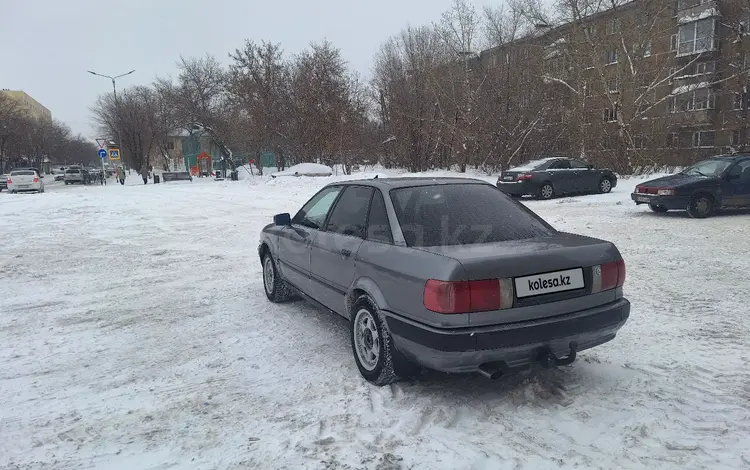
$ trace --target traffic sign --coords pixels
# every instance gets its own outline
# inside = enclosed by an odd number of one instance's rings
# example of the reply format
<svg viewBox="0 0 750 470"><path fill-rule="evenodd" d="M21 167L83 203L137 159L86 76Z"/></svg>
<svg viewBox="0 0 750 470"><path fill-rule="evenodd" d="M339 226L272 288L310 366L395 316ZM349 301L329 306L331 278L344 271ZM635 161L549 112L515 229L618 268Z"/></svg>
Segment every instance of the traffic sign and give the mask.
<svg viewBox="0 0 750 470"><path fill-rule="evenodd" d="M110 150L109 148L109 159L112 160L120 160L120 156L119 149L115 148L111 148Z"/></svg>
<svg viewBox="0 0 750 470"><path fill-rule="evenodd" d="M107 158L107 151L104 149L100 149L98 152L99 157L103 159Z"/></svg>

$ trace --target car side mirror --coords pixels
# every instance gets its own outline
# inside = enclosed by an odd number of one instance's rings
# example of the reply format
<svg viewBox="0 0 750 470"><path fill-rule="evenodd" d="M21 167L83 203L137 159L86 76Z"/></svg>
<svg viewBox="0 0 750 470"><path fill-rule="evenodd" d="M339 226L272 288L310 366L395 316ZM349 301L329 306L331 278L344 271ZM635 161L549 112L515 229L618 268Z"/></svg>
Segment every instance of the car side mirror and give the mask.
<svg viewBox="0 0 750 470"><path fill-rule="evenodd" d="M590 164L589 165L588 163L587 168L590 170L594 169L594 166Z"/></svg>
<svg viewBox="0 0 750 470"><path fill-rule="evenodd" d="M291 217L289 213L282 213L274 216L274 225L279 226L290 226L291 224Z"/></svg>

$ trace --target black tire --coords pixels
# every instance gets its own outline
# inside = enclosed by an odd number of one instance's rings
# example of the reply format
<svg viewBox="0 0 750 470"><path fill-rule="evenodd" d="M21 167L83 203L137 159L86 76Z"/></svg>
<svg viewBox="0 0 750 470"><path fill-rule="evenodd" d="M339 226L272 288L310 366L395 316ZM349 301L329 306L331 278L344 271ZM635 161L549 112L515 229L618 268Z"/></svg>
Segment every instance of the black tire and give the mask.
<svg viewBox="0 0 750 470"><path fill-rule="evenodd" d="M387 385L417 374L420 368L409 361L394 347L391 335L386 327L384 318L367 295L361 295L352 307L350 322L350 335L352 351L356 364L362 376L368 381L377 386ZM378 337L374 339L370 335L370 341L377 341L379 346L377 357L374 361L374 365L364 365L357 348L360 341L365 341L367 337L360 337L358 342L355 338L358 332L358 328L361 312L365 312L372 322L372 326L376 329Z"/></svg>
<svg viewBox="0 0 750 470"><path fill-rule="evenodd" d="M555 195L555 191L553 185L549 182L544 182L539 188L537 195L539 199L546 200L552 199Z"/></svg>
<svg viewBox="0 0 750 470"><path fill-rule="evenodd" d="M262 274L264 286L264 291L267 297L271 302L278 303L284 302L288 300L292 297L292 292L286 284L280 277L276 268L275 262L269 251L264 254L262 268ZM267 276L266 269L270 269L272 273L269 280L269 276Z"/></svg>
<svg viewBox="0 0 750 470"><path fill-rule="evenodd" d="M65 185L69 185L70 182L69 181L65 181L64 183Z"/></svg>
<svg viewBox="0 0 750 470"><path fill-rule="evenodd" d="M691 200L686 209L691 218L707 218L714 214L715 209L715 205L713 197L707 194L696 194Z"/></svg>
<svg viewBox="0 0 750 470"><path fill-rule="evenodd" d="M603 194L611 192L612 188L612 181L611 179L607 177L603 177L600 181L598 186L599 192Z"/></svg>
<svg viewBox="0 0 750 470"><path fill-rule="evenodd" d="M665 207L660 205L649 204L649 207L653 212L658 213L665 213L669 210Z"/></svg>

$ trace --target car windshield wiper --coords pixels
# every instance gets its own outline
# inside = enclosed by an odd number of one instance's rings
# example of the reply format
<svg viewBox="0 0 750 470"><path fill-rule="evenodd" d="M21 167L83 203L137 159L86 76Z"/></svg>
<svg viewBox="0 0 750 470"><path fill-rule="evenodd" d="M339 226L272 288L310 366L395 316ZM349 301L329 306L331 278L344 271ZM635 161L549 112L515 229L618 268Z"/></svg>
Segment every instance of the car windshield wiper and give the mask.
<svg viewBox="0 0 750 470"><path fill-rule="evenodd" d="M703 173L700 171L693 169L692 171L702 176L706 177L710 177L710 176L704 173Z"/></svg>

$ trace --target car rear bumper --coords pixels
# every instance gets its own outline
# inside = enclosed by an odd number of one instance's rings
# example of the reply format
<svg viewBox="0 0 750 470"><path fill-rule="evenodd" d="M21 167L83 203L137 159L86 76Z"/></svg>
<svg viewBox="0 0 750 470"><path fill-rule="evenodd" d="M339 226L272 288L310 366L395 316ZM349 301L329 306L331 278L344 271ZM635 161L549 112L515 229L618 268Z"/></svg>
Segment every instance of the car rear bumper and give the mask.
<svg viewBox="0 0 750 470"><path fill-rule="evenodd" d="M672 210L679 210L677 209L685 210L690 202L690 198L687 196L663 196L652 194L631 193L631 199L638 205L643 204L647 204L659 206Z"/></svg>
<svg viewBox="0 0 750 470"><path fill-rule="evenodd" d="M31 191L41 191L41 183L30 183L25 185L13 184L7 185L7 189L10 193L10 191L20 192Z"/></svg>
<svg viewBox="0 0 750 470"><path fill-rule="evenodd" d="M509 195L514 196L536 195L537 190L536 186L528 181L506 182L498 181L496 184L497 187L505 193Z"/></svg>
<svg viewBox="0 0 750 470"><path fill-rule="evenodd" d="M409 359L421 365L435 370L454 373L475 372L489 364L502 370L511 370L525 367L538 362L543 355L551 353L558 357L569 356L571 349L571 343L575 343L575 351L582 351L612 340L630 316L630 302L622 298L608 304L565 315L532 321L484 327L453 329L442 329L426 326L385 312L388 326L396 347Z"/></svg>

